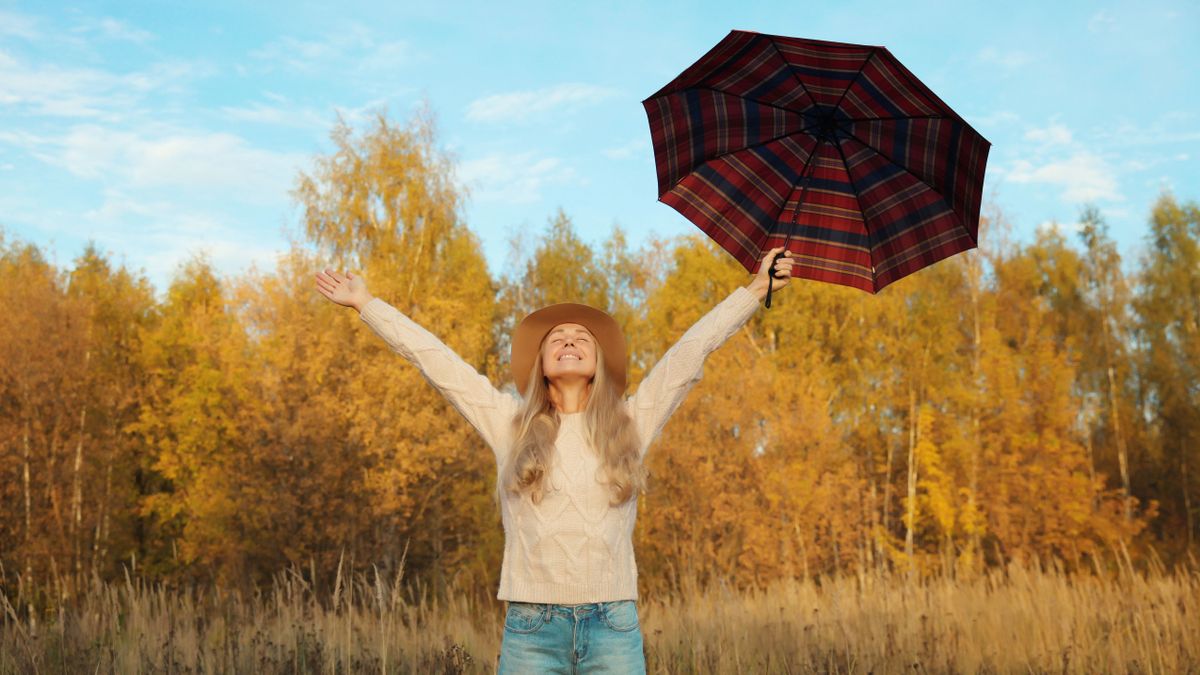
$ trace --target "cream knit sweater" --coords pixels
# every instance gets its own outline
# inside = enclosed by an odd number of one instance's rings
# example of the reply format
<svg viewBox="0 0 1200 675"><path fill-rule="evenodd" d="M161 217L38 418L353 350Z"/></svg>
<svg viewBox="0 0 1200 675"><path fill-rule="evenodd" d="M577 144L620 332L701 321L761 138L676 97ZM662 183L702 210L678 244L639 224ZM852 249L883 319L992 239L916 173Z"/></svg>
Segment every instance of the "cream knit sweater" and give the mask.
<svg viewBox="0 0 1200 675"><path fill-rule="evenodd" d="M596 479L600 460L587 444L582 413L562 415L546 492L539 504L506 493L501 501L505 543L498 600L570 604L637 599L637 571L632 541L636 512L636 499L615 507L609 506L610 490ZM414 363L426 377L476 429L495 454L498 473L506 460L512 441L511 423L520 401L514 396L500 391L437 338L384 301L376 297L363 306L360 316L393 350ZM741 286L695 324L673 345L642 381L635 394L625 402L638 434L642 456L691 387L701 378L704 359L739 329L757 309L758 297Z"/></svg>

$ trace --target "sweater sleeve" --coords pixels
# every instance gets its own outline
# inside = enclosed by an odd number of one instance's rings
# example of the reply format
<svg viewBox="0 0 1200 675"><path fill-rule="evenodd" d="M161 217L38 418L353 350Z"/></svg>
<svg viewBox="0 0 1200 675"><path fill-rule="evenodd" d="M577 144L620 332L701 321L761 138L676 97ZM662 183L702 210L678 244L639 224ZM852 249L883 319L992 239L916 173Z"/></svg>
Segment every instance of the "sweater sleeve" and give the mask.
<svg viewBox="0 0 1200 675"><path fill-rule="evenodd" d="M506 455L511 441L510 423L518 405L515 398L496 389L487 378L479 373L439 339L388 303L377 297L363 306L359 316L374 332L384 339L391 349L416 365L426 379L441 392L478 432L493 451L499 464Z"/></svg>
<svg viewBox="0 0 1200 675"><path fill-rule="evenodd" d="M640 451L644 455L667 421L702 375L704 360L738 330L755 312L759 303L758 298L745 287L739 287L693 325L662 357L643 380L635 393L629 400L629 409L641 442Z"/></svg>

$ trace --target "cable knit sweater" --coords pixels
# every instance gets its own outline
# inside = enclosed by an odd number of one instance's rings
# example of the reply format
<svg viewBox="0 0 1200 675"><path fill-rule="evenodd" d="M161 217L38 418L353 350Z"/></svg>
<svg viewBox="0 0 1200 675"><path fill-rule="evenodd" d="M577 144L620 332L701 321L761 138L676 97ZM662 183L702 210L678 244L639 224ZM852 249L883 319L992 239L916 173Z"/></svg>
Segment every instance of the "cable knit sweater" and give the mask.
<svg viewBox="0 0 1200 675"><path fill-rule="evenodd" d="M546 492L540 503L506 493L500 501L505 542L498 599L511 601L570 604L637 599L637 571L632 542L636 513L636 498L615 507L609 505L610 489L598 481L599 458L587 443L582 412L562 415ZM415 364L427 378L475 428L494 452L499 473L513 443L511 423L520 401L514 396L500 391L437 338L382 299L374 298L362 307L360 316L393 350ZM642 381L635 394L624 401L640 440L642 456L693 385L701 378L704 359L739 329L757 309L758 297L741 286L698 321L673 345Z"/></svg>

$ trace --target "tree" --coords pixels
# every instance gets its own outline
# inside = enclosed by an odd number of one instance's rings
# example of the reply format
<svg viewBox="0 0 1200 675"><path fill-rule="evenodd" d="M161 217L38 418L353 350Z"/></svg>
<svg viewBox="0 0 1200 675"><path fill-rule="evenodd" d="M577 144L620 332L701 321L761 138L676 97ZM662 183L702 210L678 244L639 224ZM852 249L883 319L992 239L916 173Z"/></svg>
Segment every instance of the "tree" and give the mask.
<svg viewBox="0 0 1200 675"><path fill-rule="evenodd" d="M249 444L243 412L251 400L246 355L248 339L229 307L227 290L203 255L188 260L171 284L166 301L142 334L140 362L147 379L139 419L128 427L139 436L149 451L142 469L143 513L148 518L140 556L144 570L151 575L195 574L237 584L253 577L254 572L247 559L244 519L254 516L241 510L239 495L248 477L240 468Z"/></svg>
<svg viewBox="0 0 1200 675"><path fill-rule="evenodd" d="M1153 207L1148 238L1148 250L1141 264L1140 288L1134 303L1137 319L1137 335L1141 348L1140 368L1145 381L1147 406L1153 420L1153 443L1161 463L1162 486L1160 495L1166 508L1163 522L1158 524L1159 536L1172 543L1176 532L1183 531L1182 544L1192 551L1196 544L1197 512L1200 507L1200 488L1196 469L1200 464L1200 287L1200 207L1194 202L1179 204L1170 194L1163 194Z"/></svg>
<svg viewBox="0 0 1200 675"><path fill-rule="evenodd" d="M305 233L329 266L362 271L374 293L432 332L481 372L498 373L492 328L496 317L495 291L477 240L460 220L461 192L454 183L450 158L437 147L434 120L428 109L422 109L404 126L393 125L382 113L359 135L341 121L333 131L334 153L316 159L312 172L301 175L295 195L303 209ZM491 453L470 427L412 366L389 354L376 335L364 328L351 311L323 304L314 326L336 327L320 349L322 354L343 354L338 365L349 375L331 387L351 405L342 428L349 444L361 447L367 467L362 480L370 507L372 530L361 564L377 563L385 572L405 571L426 576L441 590L450 581L450 573L462 572L491 580L497 577L501 550L498 519L489 502L496 471Z"/></svg>

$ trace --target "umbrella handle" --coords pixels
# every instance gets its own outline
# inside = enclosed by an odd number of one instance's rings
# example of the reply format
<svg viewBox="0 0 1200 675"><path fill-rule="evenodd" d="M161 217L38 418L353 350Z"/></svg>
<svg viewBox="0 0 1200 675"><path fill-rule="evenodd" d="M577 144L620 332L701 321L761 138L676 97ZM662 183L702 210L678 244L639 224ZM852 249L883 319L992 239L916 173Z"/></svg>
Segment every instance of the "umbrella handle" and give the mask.
<svg viewBox="0 0 1200 675"><path fill-rule="evenodd" d="M770 272L768 275L768 292L765 299L765 306L768 310L772 305L773 280L776 278L783 279L786 275L776 271L774 266L776 262L786 251L786 249L772 257L770 264Z"/></svg>

